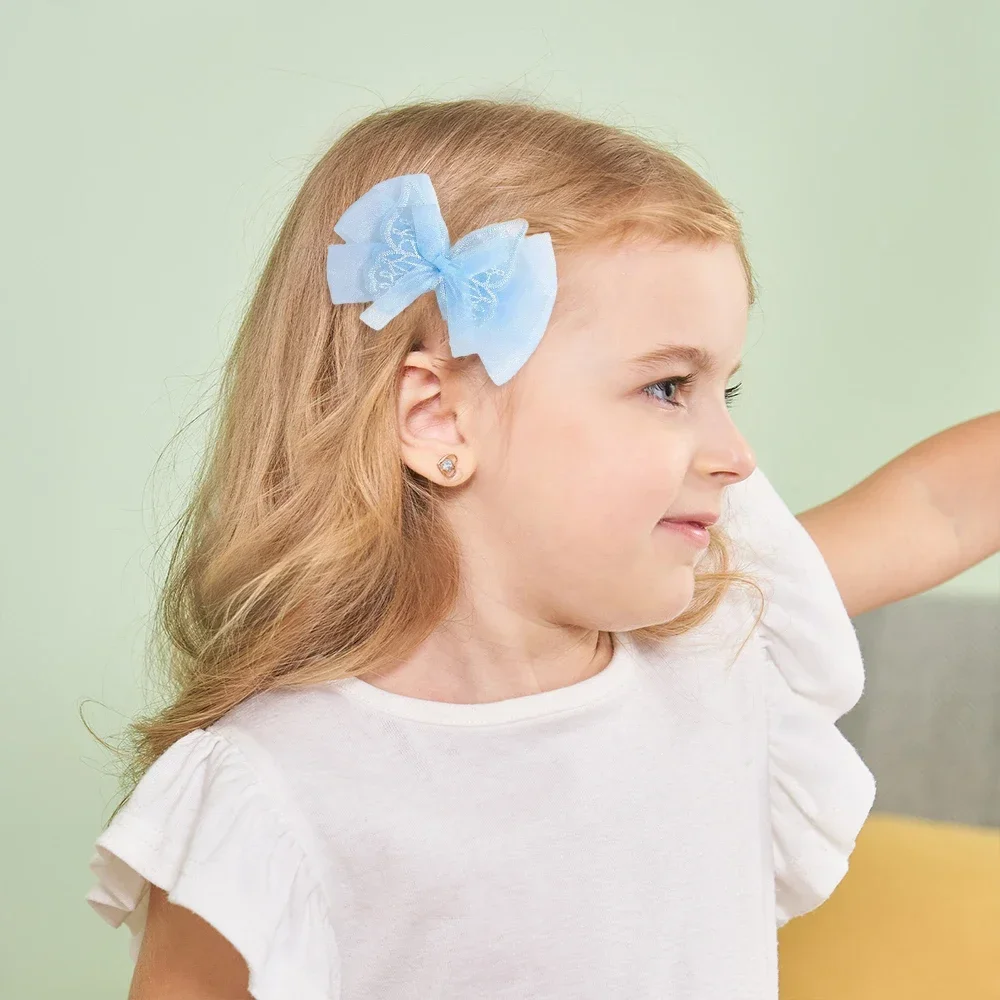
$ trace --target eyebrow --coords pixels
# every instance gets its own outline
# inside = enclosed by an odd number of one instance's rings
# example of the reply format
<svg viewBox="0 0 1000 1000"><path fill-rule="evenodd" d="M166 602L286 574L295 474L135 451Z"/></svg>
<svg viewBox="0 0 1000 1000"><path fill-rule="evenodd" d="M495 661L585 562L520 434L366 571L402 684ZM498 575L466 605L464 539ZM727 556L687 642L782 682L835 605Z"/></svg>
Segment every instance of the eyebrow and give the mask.
<svg viewBox="0 0 1000 1000"><path fill-rule="evenodd" d="M653 349L630 360L627 366L637 371L658 371L663 365L684 362L690 365L700 374L714 375L718 368L714 356L703 348L691 345L667 344ZM742 360L733 368L728 377L732 378L742 367Z"/></svg>

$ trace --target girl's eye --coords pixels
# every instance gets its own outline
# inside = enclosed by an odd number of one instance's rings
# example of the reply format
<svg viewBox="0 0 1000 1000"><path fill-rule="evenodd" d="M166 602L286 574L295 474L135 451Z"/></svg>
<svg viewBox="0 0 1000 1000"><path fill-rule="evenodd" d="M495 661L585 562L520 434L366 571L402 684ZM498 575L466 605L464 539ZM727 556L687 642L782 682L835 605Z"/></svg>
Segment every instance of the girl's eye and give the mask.
<svg viewBox="0 0 1000 1000"><path fill-rule="evenodd" d="M681 376L660 380L646 387L644 391L653 398L672 406L679 406L677 400L681 390L687 387L692 380L692 376Z"/></svg>
<svg viewBox="0 0 1000 1000"><path fill-rule="evenodd" d="M687 388L694 380L694 375L686 375L661 380L646 387L643 391L652 397L674 407L679 406L678 397L681 391ZM725 396L727 406L731 406L732 402L739 393L742 383L726 389ZM661 389L666 393L673 388L678 390L665 397L658 394Z"/></svg>

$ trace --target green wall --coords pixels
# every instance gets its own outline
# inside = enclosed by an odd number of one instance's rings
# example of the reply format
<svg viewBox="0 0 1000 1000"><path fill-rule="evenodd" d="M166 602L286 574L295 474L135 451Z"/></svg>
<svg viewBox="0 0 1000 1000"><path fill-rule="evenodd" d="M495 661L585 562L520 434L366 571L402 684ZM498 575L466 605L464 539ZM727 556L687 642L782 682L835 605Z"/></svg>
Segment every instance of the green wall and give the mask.
<svg viewBox="0 0 1000 1000"><path fill-rule="evenodd" d="M90 845L116 793L107 758L78 720L80 704L99 733L112 734L141 702L140 670L160 539L176 509L201 425L194 426L153 471L172 434L206 402L261 257L308 165L346 124L388 102L523 88L570 109L641 127L672 143L740 208L763 291L749 333L744 390L735 410L769 476L795 511L823 502L927 435L1000 406L1000 196L999 7L985 3L937 4L850 0L838 4L628 1L605 6L517 0L503 4L260 2L19 1L0 7L4 155L2 159L4 408L3 761L0 849L4 858L0 987L2 998L124 998L129 975L125 930L113 932L85 907ZM994 557L944 586L968 594L1000 594L1000 561Z"/></svg>

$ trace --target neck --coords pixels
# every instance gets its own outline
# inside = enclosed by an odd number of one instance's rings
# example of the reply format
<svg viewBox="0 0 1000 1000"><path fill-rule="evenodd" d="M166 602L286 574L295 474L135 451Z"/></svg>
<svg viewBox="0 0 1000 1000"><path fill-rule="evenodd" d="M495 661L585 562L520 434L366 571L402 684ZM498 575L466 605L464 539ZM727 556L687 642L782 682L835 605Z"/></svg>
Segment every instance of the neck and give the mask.
<svg viewBox="0 0 1000 1000"><path fill-rule="evenodd" d="M534 622L508 623L504 629L494 620L485 621L481 613L477 617L455 616L437 628L403 663L363 678L366 682L394 693L421 699L464 704L491 702L552 690L580 682L600 672L609 664L614 649L608 632Z"/></svg>

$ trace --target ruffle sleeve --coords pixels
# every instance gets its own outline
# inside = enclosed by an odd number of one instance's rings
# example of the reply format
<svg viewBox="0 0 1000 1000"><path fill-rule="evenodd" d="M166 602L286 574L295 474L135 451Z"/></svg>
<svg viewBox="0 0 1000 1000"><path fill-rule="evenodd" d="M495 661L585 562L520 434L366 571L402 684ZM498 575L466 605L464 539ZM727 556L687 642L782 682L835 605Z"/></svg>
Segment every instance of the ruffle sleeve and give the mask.
<svg viewBox="0 0 1000 1000"><path fill-rule="evenodd" d="M864 689L864 665L855 629L822 553L758 467L749 478L727 490L725 522L745 565L763 587L768 603L759 631L765 653L764 679L768 729L769 796L775 879L775 914L778 927L824 903L845 875L858 834L874 804L876 780L862 759L834 723L858 702Z"/></svg>
<svg viewBox="0 0 1000 1000"><path fill-rule="evenodd" d="M130 955L136 960L145 926L150 882L166 890L169 900L198 914L233 944L249 966L249 993L257 1000L334 1000L339 994L339 962L324 889L296 833L269 786L265 788L240 746L210 730L195 729L168 748L148 769L120 811L97 839L90 867L97 880L85 899L110 926L126 925L130 931Z"/></svg>

